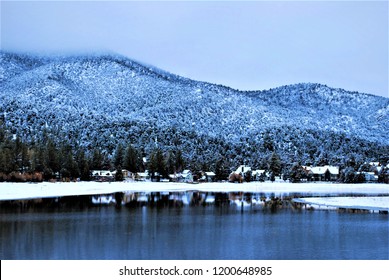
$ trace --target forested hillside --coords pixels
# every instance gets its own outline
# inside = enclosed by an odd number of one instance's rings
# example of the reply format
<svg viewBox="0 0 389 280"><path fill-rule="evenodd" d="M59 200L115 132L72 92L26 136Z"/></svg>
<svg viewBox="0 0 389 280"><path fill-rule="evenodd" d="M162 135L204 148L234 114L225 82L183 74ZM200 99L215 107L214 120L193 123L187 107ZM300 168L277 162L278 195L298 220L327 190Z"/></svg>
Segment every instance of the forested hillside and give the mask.
<svg viewBox="0 0 389 280"><path fill-rule="evenodd" d="M14 145L17 138L31 152L41 146L53 145L57 151L63 149L68 150L74 160L82 154L89 163L97 151L112 164L119 144L125 148L131 146L136 150L139 158L148 157L158 148L166 159L181 153L187 167L202 169L215 169L217 164L222 165L225 170L235 169L239 164L245 163L257 168L266 168L272 154L278 154L284 168L289 168L295 162L315 165L325 163L344 166L352 162L377 161L387 162L389 158L389 98L332 88L318 84L299 84L259 91L239 91L224 86L190 80L134 61L118 55L106 55L59 57L40 57L1 52L0 57L0 121L2 125L1 146L4 158L6 146Z"/></svg>

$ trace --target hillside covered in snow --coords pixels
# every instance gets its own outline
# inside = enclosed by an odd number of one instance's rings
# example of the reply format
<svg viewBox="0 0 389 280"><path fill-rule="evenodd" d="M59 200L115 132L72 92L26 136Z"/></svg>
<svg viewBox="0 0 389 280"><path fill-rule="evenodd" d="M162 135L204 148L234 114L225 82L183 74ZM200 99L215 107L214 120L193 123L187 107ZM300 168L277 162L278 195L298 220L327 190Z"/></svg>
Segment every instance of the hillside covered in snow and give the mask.
<svg viewBox="0 0 389 280"><path fill-rule="evenodd" d="M47 133L57 141L68 140L72 146L92 151L96 146L112 156L118 143L131 144L146 156L158 145L164 152L181 150L188 163L205 164L211 167L220 159L232 169L242 163L249 164L255 168L261 168L273 152L277 152L283 163L299 162L303 164L326 162L330 164L343 164L350 159L389 161L389 98L332 88L319 84L299 84L259 91L240 91L223 86L187 79L134 61L119 55L102 55L59 57L40 57L0 52L0 118L12 135L16 134L30 144L38 141Z"/></svg>

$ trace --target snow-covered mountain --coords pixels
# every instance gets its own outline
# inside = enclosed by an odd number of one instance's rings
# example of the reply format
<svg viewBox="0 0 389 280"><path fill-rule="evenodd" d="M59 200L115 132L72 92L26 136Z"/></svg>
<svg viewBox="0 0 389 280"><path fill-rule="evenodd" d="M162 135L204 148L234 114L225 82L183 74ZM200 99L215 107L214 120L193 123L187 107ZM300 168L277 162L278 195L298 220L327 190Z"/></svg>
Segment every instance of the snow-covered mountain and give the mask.
<svg viewBox="0 0 389 280"><path fill-rule="evenodd" d="M67 139L74 145L92 149L97 146L111 153L119 142L132 144L146 154L157 145L165 150L182 150L186 158L195 162L211 165L222 158L234 166L244 162L257 166L275 150L284 161L316 162L325 159L333 163L341 163L351 156L376 160L389 155L389 98L332 88L318 84L296 84L263 91L239 91L224 86L190 80L134 61L118 55L98 55L48 58L0 52L0 114L7 127L27 141L34 141L42 136L43 130L50 133L56 140Z"/></svg>

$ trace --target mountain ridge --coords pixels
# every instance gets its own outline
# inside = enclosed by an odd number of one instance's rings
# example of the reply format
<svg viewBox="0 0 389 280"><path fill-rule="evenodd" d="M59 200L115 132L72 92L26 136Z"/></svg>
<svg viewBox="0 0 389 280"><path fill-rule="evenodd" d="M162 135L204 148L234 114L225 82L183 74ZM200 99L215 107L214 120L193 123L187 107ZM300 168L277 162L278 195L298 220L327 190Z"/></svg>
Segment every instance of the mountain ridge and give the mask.
<svg viewBox="0 0 389 280"><path fill-rule="evenodd" d="M276 151L287 161L312 161L327 154L330 161L336 163L351 155L375 159L380 156L385 157L388 150L389 142L387 135L389 131L389 98L338 89L315 83L303 83L256 91L241 91L220 85L188 79L151 66L146 66L120 55L110 55L74 56L51 59L0 52L0 86L1 94L0 112L8 128L30 142L40 138L45 128L56 138L68 138L73 144L88 148L98 145L111 154L117 142L131 142L146 154L155 147L155 137L161 147L169 150L182 149L189 160L213 163L219 157L226 157L232 165L244 160L254 163ZM354 146L361 142L364 147L360 153L356 147L331 148L339 138L351 138ZM265 149L263 143L269 135L274 149ZM312 147L307 148L307 141L313 142Z"/></svg>
<svg viewBox="0 0 389 280"><path fill-rule="evenodd" d="M246 90L241 90L237 88L233 88L225 85L212 83L210 82L195 80L175 74L157 67L136 60L114 52L111 53L107 52L102 52L81 54L59 55L42 55L25 53L9 52L0 50L0 63L6 57L8 57L26 60L30 64L38 64L37 67L51 63L67 61L68 62L80 60L99 60L104 59L119 63L124 63L125 66L130 66L135 65L143 68L160 75L173 77L184 80L189 80L194 82L223 87L229 89L239 92L252 93L271 91L281 88L298 85L307 85L328 87L333 90L341 90L350 93L371 96L378 96L371 93L355 91L350 91L342 88L332 87L325 84L314 82L302 82L286 85L282 85L268 89ZM1 78L0 82L2 82Z"/></svg>

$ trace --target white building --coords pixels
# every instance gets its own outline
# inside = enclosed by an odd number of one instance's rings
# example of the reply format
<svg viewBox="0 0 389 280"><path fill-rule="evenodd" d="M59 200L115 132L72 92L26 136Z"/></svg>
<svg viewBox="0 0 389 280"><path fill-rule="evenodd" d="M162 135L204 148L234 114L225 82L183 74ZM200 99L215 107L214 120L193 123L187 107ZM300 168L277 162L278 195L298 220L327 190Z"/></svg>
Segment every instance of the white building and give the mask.
<svg viewBox="0 0 389 280"><path fill-rule="evenodd" d="M251 167L244 165L240 165L235 172L235 173L239 174L241 173L243 175L247 172L251 171Z"/></svg>

